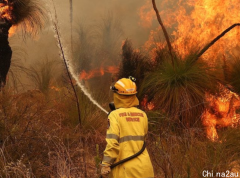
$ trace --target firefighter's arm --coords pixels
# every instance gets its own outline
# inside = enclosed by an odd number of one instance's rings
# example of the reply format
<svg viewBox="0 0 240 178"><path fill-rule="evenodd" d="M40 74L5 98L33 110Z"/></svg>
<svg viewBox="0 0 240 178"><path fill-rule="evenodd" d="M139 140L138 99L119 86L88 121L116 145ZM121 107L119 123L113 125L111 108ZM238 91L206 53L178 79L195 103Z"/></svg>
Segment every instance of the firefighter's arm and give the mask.
<svg viewBox="0 0 240 178"><path fill-rule="evenodd" d="M104 156L103 159L102 164L106 165L110 165L113 164L118 156L119 152L119 134L120 136L119 129L119 125L118 121L114 115L114 112L112 112L108 117L109 127L107 130L106 141L107 143L106 148L104 152Z"/></svg>

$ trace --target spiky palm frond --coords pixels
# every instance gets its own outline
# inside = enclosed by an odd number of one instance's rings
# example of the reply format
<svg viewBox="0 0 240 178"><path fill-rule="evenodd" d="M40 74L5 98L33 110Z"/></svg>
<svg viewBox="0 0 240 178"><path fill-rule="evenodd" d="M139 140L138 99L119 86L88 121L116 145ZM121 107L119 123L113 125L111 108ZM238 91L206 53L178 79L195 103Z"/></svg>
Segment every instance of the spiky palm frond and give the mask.
<svg viewBox="0 0 240 178"><path fill-rule="evenodd" d="M78 30L77 31L78 40L76 44L77 50L76 52L75 50L75 56L77 56L73 58L74 62L75 72L79 73L83 71L81 70L84 70L88 72L91 68L92 61L94 58L94 53L93 51L95 50L91 36L91 29L87 28L84 26L80 25Z"/></svg>
<svg viewBox="0 0 240 178"><path fill-rule="evenodd" d="M113 13L109 12L105 14L104 15L98 24L94 27L95 37L98 41L95 42L99 43L98 55L103 56L103 60L107 63L112 63L111 65L115 64L117 60L117 55L115 55L119 53L119 46L121 45L123 33L121 22L118 18L114 17Z"/></svg>
<svg viewBox="0 0 240 178"><path fill-rule="evenodd" d="M153 101L155 105L155 108L161 110L167 114L172 118L179 120L186 126L191 126L197 122L204 108L204 100L206 91L213 91L216 83L216 79L208 65L202 61L194 62L193 61L197 55L193 54L186 58L186 60L183 60L177 57L174 58L175 65L173 67L171 60L163 59L162 65L159 65L156 71L149 73L145 78L141 86L140 91L140 95L147 94L150 101ZM165 58L170 56L165 55Z"/></svg>
<svg viewBox="0 0 240 178"><path fill-rule="evenodd" d="M171 58L173 66L174 64L172 52L172 47L169 36L165 27L163 23L159 14L159 12L157 8L155 0L152 0L153 8L154 9L156 13L157 19L163 31L164 35L166 39L167 44L169 51L170 54L172 58Z"/></svg>
<svg viewBox="0 0 240 178"><path fill-rule="evenodd" d="M198 54L196 56L195 60L198 60L207 50L219 40L226 34L230 31L237 26L240 26L240 23L237 23L230 26L230 27L225 30L219 35L209 43L205 46L204 46L202 50L200 50Z"/></svg>
<svg viewBox="0 0 240 178"><path fill-rule="evenodd" d="M229 76L230 68L229 64L228 64L226 59L225 56L224 56L222 60L223 60L222 68L223 72L224 80L228 81L229 80Z"/></svg>
<svg viewBox="0 0 240 178"><path fill-rule="evenodd" d="M26 34L28 33L34 35L38 32L37 31L43 27L45 19L46 18L44 9L38 0L9 0L8 2L10 14L11 16L11 23L14 25L20 26L23 33Z"/></svg>
<svg viewBox="0 0 240 178"><path fill-rule="evenodd" d="M26 58L27 55L25 50L21 47L16 45L12 45L12 47L11 47L14 52L12 56L11 62L11 66L9 70L8 77L9 78L8 85L13 87L15 91L19 91L23 89L24 88L22 80L23 76L25 73L27 69L24 65L23 62Z"/></svg>
<svg viewBox="0 0 240 178"><path fill-rule="evenodd" d="M28 78L32 81L36 88L40 90L41 92L46 93L47 93L51 86L50 86L52 83L54 79L54 75L56 74L56 67L58 63L58 62L54 60L50 61L47 57L47 59L42 61L36 65L32 66L31 66L29 70L26 70L27 75L28 73Z"/></svg>
<svg viewBox="0 0 240 178"><path fill-rule="evenodd" d="M122 48L122 60L120 64L119 72L118 73L118 78L127 78L130 76L132 76L136 78L137 80L137 85L139 88L144 77L147 72L153 69L150 61L142 54L138 51L135 51L132 47L132 45L130 41L128 40L126 40L123 45Z"/></svg>
<svg viewBox="0 0 240 178"><path fill-rule="evenodd" d="M229 64L231 69L229 70L228 71L228 77L229 75L228 80L229 84L233 87L234 91L240 95L240 77L239 79L240 73L240 58L235 59L231 60L231 62Z"/></svg>

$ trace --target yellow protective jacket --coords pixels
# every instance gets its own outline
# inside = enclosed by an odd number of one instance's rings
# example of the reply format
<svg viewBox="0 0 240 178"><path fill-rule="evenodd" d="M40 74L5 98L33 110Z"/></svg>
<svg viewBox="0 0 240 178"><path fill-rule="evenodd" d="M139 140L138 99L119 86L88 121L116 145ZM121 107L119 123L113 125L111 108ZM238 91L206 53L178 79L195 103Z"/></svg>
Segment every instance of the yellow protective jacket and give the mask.
<svg viewBox="0 0 240 178"><path fill-rule="evenodd" d="M127 96L119 95L114 93L114 101L116 109L110 113L108 117L109 121L109 126L106 138L107 144L106 148L104 152L103 164L112 164L131 156L135 154L140 151L143 145L146 135L148 131L148 119L145 113L141 110L135 107L140 103L135 95L131 96ZM111 171L110 178L154 178L153 167L146 148L143 153L137 157L120 165L116 167Z"/></svg>

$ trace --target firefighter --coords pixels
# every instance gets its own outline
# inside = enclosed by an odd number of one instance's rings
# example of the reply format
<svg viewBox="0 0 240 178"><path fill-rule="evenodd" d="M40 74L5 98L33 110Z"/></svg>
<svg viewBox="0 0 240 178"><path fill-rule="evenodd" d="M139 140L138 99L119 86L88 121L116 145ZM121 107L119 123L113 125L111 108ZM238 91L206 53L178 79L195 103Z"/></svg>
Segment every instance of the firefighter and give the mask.
<svg viewBox="0 0 240 178"><path fill-rule="evenodd" d="M108 116L108 126L106 138L107 145L106 146L103 159L101 166L101 174L103 178L153 178L154 174L152 165L147 149L146 149L138 156L124 163L119 165L111 170L110 166L115 163L131 156L135 154L141 150L145 141L148 130L148 119L145 113L141 110L136 107L139 105L139 101L136 96L137 88L135 83L136 79L132 77L128 78L123 78L117 81L113 87L111 87L113 94L114 102L116 110L112 111Z"/></svg>

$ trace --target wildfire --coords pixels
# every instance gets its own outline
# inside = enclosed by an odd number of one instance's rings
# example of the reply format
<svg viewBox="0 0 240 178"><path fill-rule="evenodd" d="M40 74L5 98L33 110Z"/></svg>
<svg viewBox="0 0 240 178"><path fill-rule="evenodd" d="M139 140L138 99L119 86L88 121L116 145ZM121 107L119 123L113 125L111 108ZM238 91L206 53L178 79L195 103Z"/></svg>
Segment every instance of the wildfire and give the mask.
<svg viewBox="0 0 240 178"><path fill-rule="evenodd" d="M202 48L205 45L227 28L235 23L240 22L240 18L239 14L240 4L238 0L224 1L202 0L186 0L184 1L180 0L175 6L170 6L173 1L165 1L164 4L158 4L160 10L161 9L166 8L160 12L162 16L165 26L169 27L168 29L169 33L173 38L172 44L174 49L179 52L180 55L184 57L185 56L194 49ZM207 60L211 58L211 62L214 62L220 54L222 55L227 53L231 53L232 50L237 47L240 42L240 28L236 28L230 32L207 51L202 57ZM157 17L152 18L152 8L149 4L149 1L146 1L146 5L141 8L140 11L141 24L151 24L152 20ZM162 33L160 26L156 31L156 33L151 32L149 39L146 43L146 49L151 50L150 45L155 43L156 35ZM148 6L149 11L145 11Z"/></svg>
<svg viewBox="0 0 240 178"><path fill-rule="evenodd" d="M12 19L11 12L13 9L13 8L11 5L10 6L8 1L4 1L4 3L0 3L0 10L1 18L6 19L9 21L13 20Z"/></svg>
<svg viewBox="0 0 240 178"><path fill-rule="evenodd" d="M232 25L240 22L239 10L240 6L239 0L222 1L216 0L179 0L178 2L170 0L168 1L165 0L157 4L164 24L167 28L172 40L171 43L174 49L183 58L191 52L201 49L213 39L226 29ZM233 127L239 125L240 116L236 114L236 110L240 105L240 100L238 96L221 85L222 91L221 96L214 96L206 93L206 97L209 104L203 114L202 119L203 125L205 126L207 135L213 141L218 139L217 128L230 126ZM240 55L240 28L238 27L232 30L210 48L202 57L205 60L211 65L213 65L222 62L222 56L226 56L227 60L229 55L235 56ZM154 61L156 53L156 46L163 48L164 42L157 40L162 32L160 25L156 30L151 31L148 41L144 44L144 48L150 52L151 57ZM150 27L152 24L152 20L156 20L150 1L146 1L145 5L139 9L140 23L143 27Z"/></svg>
<svg viewBox="0 0 240 178"><path fill-rule="evenodd" d="M105 67L101 67L96 69L90 70L92 71L87 72L84 70L81 72L79 76L80 80L84 80L82 79L86 80L96 77L102 76L106 73L116 74L118 71L118 67L114 66L109 66Z"/></svg>
<svg viewBox="0 0 240 178"><path fill-rule="evenodd" d="M55 91L59 92L61 89L55 86L52 86L49 88Z"/></svg>
<svg viewBox="0 0 240 178"><path fill-rule="evenodd" d="M6 19L6 20L11 22L13 17L12 18L11 12L13 9L13 8L10 3L7 0L2 3L0 3L0 16L2 19ZM14 36L12 35L16 33L17 26L15 25L14 25L10 28L9 33L9 37Z"/></svg>
<svg viewBox="0 0 240 178"><path fill-rule="evenodd" d="M141 21L138 23L142 26L146 28L147 27L151 27L153 18L155 17L155 15L154 17L155 13L153 9L151 9L152 6L151 1L147 1L145 5L141 7L139 11L139 14Z"/></svg>
<svg viewBox="0 0 240 178"><path fill-rule="evenodd" d="M220 87L222 90L221 96L215 96L208 94L207 95L207 102L209 103L202 117L203 125L204 125L206 129L207 137L212 140L215 141L218 139L217 128L228 127L228 126L235 127L239 125L240 117L236 112L236 110L240 105L240 99L238 95L230 91L221 85Z"/></svg>
<svg viewBox="0 0 240 178"><path fill-rule="evenodd" d="M15 34L17 30L17 26L12 26L9 31L9 37L11 37Z"/></svg>
<svg viewBox="0 0 240 178"><path fill-rule="evenodd" d="M146 95L141 102L141 104L145 110L149 110L149 111L153 110L155 106L154 105L152 102L148 102L148 96Z"/></svg>

